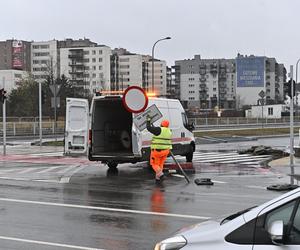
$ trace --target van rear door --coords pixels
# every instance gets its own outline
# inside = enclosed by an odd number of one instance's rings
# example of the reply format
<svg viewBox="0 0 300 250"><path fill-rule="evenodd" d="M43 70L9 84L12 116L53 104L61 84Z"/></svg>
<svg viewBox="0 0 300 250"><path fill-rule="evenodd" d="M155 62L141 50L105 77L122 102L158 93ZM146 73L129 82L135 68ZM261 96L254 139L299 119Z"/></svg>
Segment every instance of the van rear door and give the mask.
<svg viewBox="0 0 300 250"><path fill-rule="evenodd" d="M132 123L132 149L134 156L139 157L143 156L142 155L141 151L142 147L142 134L140 130L136 127L134 123Z"/></svg>
<svg viewBox="0 0 300 250"><path fill-rule="evenodd" d="M66 98L66 113L65 136L65 154L76 154L74 155L83 154L87 154L88 144L88 140L89 118L89 109L88 100L84 99L74 98Z"/></svg>

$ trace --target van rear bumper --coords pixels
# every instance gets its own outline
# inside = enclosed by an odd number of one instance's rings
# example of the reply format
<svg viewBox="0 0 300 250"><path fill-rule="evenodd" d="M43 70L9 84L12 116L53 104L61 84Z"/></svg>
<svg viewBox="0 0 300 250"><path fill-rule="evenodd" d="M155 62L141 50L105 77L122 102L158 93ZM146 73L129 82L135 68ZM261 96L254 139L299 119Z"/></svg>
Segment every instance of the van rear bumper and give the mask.
<svg viewBox="0 0 300 250"><path fill-rule="evenodd" d="M104 163L110 162L112 161L120 163L134 163L142 161L142 159L141 157L131 156L121 156L103 155L89 155L88 158L91 161L100 161Z"/></svg>

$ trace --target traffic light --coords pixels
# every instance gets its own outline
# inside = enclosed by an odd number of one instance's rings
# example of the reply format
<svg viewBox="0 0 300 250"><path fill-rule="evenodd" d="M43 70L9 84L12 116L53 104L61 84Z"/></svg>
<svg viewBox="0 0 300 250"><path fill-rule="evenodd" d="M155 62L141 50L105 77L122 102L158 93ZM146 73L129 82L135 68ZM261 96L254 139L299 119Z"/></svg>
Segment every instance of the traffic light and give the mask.
<svg viewBox="0 0 300 250"><path fill-rule="evenodd" d="M46 102L47 94L46 96L46 91L43 91L42 89L41 96L42 104L45 104Z"/></svg>
<svg viewBox="0 0 300 250"><path fill-rule="evenodd" d="M6 96L6 92L3 87L1 90L0 88L0 100L2 103L2 105L7 97Z"/></svg>
<svg viewBox="0 0 300 250"><path fill-rule="evenodd" d="M292 97L291 90L292 92L292 88L291 79L290 79L287 84L288 85L287 88L288 86L287 91L288 89L287 95L291 98ZM293 96L295 96L296 90L296 83L293 79Z"/></svg>

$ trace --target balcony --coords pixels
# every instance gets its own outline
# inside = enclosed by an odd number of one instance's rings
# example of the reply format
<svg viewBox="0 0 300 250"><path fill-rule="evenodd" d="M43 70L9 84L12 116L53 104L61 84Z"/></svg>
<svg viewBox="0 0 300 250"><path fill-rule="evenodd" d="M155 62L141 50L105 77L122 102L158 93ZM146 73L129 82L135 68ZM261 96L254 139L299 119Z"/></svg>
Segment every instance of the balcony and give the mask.
<svg viewBox="0 0 300 250"><path fill-rule="evenodd" d="M200 100L207 100L208 97L210 97L206 94L201 94L199 97Z"/></svg>
<svg viewBox="0 0 300 250"><path fill-rule="evenodd" d="M81 74L83 74L84 70L82 69L78 69L70 71L69 70L69 74L73 75L71 74L78 74L76 75Z"/></svg>
<svg viewBox="0 0 300 250"><path fill-rule="evenodd" d="M220 89L219 92L221 94L226 94L227 93L226 89Z"/></svg>
<svg viewBox="0 0 300 250"><path fill-rule="evenodd" d="M199 81L200 79L200 82L206 82L206 78L204 77L200 77Z"/></svg>
<svg viewBox="0 0 300 250"><path fill-rule="evenodd" d="M199 85L201 89L208 87L207 86L207 85L203 83Z"/></svg>
<svg viewBox="0 0 300 250"><path fill-rule="evenodd" d="M83 60L75 60L77 61L73 61L68 64L68 65L72 67L73 66L79 66L83 65Z"/></svg>
<svg viewBox="0 0 300 250"><path fill-rule="evenodd" d="M199 74L202 75L206 75L206 70L204 69L200 69Z"/></svg>
<svg viewBox="0 0 300 250"><path fill-rule="evenodd" d="M224 80L228 79L227 78L226 73L222 73L220 74L219 75L219 79Z"/></svg>
<svg viewBox="0 0 300 250"><path fill-rule="evenodd" d="M79 59L83 58L83 53L71 53L73 54L69 54L68 57L70 59Z"/></svg>

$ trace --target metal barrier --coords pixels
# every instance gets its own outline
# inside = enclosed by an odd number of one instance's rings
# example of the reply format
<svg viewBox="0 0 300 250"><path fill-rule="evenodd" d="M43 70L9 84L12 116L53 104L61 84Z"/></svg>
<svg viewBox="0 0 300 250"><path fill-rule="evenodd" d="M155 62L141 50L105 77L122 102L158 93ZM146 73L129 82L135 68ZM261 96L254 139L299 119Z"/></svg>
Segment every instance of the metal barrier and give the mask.
<svg viewBox="0 0 300 250"><path fill-rule="evenodd" d="M222 126L243 125L257 125L255 126L264 125L289 125L290 121L290 117L286 116L288 117L276 118L257 118L235 117L230 117L208 118L189 118L189 122L194 122L195 126L195 127L216 126ZM294 122L296 123L300 123L300 116L295 116L294 118Z"/></svg>
<svg viewBox="0 0 300 250"><path fill-rule="evenodd" d="M19 136L34 135L38 135L39 133L39 122L6 122L6 135L9 136ZM55 134L55 125L54 121L50 121L52 122L42 122L42 134L45 135L50 135ZM63 121L57 121L56 132L56 134L63 134L65 129L65 122ZM3 135L3 131L2 129L3 125L4 124L0 123L0 135Z"/></svg>

